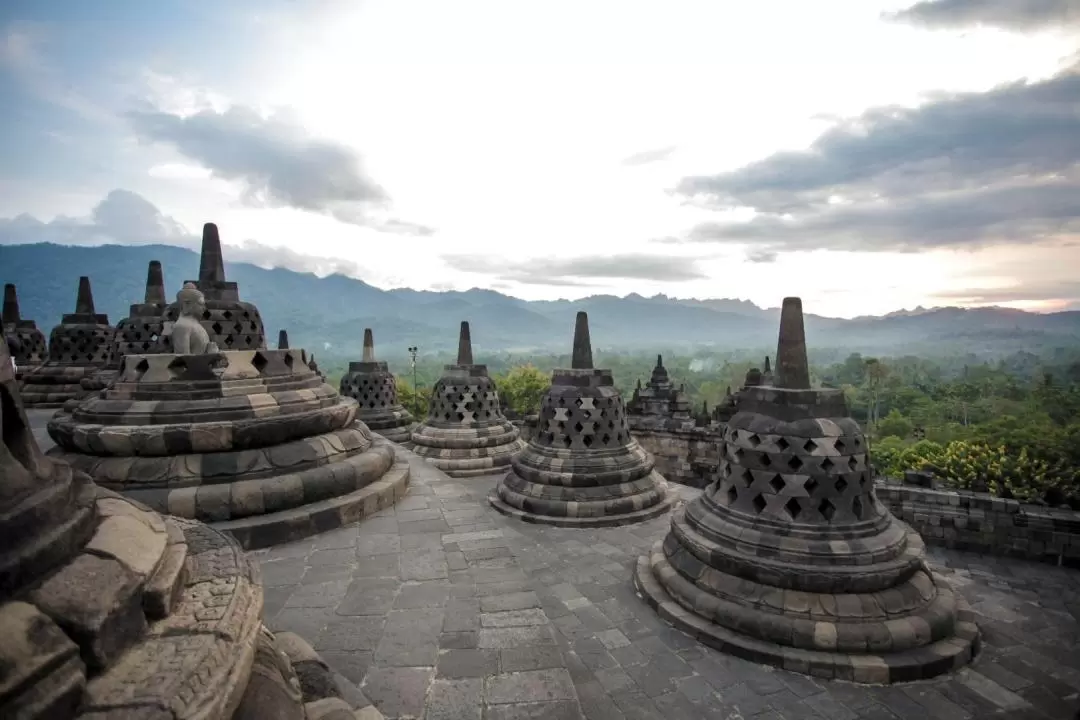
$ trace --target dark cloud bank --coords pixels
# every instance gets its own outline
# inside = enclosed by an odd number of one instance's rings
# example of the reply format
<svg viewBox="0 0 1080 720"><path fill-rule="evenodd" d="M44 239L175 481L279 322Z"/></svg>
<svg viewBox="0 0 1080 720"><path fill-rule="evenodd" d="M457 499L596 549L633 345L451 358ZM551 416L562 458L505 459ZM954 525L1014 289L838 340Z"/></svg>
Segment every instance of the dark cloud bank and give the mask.
<svg viewBox="0 0 1080 720"><path fill-rule="evenodd" d="M265 118L249 108L234 106L222 112L206 109L185 117L152 109L127 114L138 136L143 140L168 144L222 178L243 183L246 190L244 200L252 204L274 207L289 207L330 215L341 221L393 233L427 235L433 232L430 228L398 219L384 217L390 206L390 197L384 189L364 172L361 157L352 148L334 141L312 137L304 128L282 114Z"/></svg>
<svg viewBox="0 0 1080 720"><path fill-rule="evenodd" d="M749 207L759 213L747 223L706 223L693 228L682 241L751 244L755 261L770 261L778 251L822 248L853 251L913 251L925 248L975 248L994 244L1025 242L1065 242L1080 234L1080 68L1072 66L1047 80L1007 82L985 93L937 93L919 108L879 107L831 127L805 152L781 152L731 172L685 178L676 190L720 210ZM1080 24L1080 2L1069 0L943 0L922 2L892 16L893 20L933 27L992 25L1019 31Z"/></svg>

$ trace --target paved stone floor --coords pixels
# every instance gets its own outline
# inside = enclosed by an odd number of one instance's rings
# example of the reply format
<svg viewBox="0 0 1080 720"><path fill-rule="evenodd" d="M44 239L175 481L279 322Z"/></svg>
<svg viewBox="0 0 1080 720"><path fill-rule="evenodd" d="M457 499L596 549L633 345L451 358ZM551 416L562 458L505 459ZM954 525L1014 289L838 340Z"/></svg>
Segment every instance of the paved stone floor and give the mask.
<svg viewBox="0 0 1080 720"><path fill-rule="evenodd" d="M386 717L434 720L693 719L966 720L986 717L1068 719L1080 708L1080 571L942 550L931 550L931 560L970 602L983 633L984 649L973 665L952 676L903 686L871 687L814 679L749 663L709 650L661 621L633 591L631 565L667 529L667 515L632 527L589 530L532 526L497 514L485 501L496 477L453 480L414 457L411 494L396 506L353 526L253 554L260 558L266 591L265 617L272 629L297 631L310 640L332 666L354 682ZM37 428L50 413L34 413ZM687 498L697 491L679 489Z"/></svg>

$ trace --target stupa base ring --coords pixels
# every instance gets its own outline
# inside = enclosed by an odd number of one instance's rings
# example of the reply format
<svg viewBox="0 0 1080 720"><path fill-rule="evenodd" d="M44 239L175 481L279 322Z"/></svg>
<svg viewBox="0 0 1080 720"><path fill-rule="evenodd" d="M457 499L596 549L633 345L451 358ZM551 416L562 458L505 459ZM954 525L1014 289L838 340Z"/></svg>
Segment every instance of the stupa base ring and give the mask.
<svg viewBox="0 0 1080 720"><path fill-rule="evenodd" d="M657 570L667 563L660 540L653 547L649 555L639 557L634 572L634 586L640 596L667 622L707 646L742 659L826 679L837 679L866 684L884 685L931 678L960 668L969 663L980 650L980 636L971 612L963 598L957 593L957 620L954 636L915 649L883 654L854 654L793 648L747 636L701 617L677 602L657 578ZM945 579L935 575L935 581L944 583Z"/></svg>
<svg viewBox="0 0 1080 720"><path fill-rule="evenodd" d="M558 527L594 528L615 527L639 523L663 515L672 509L678 499L677 494L670 490L666 482L657 472L653 471L651 476L656 488L662 493L661 499L656 503L647 507L627 512L605 515L574 515L577 503L566 503L567 515L552 515L536 513L509 505L498 494L497 488L488 495L489 504L500 513L529 523L550 525Z"/></svg>

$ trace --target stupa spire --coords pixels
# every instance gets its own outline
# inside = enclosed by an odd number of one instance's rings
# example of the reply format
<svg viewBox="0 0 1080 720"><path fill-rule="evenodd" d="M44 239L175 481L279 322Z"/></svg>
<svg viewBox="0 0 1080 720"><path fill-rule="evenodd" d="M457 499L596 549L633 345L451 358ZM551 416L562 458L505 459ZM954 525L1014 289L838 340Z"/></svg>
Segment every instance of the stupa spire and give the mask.
<svg viewBox="0 0 1080 720"><path fill-rule="evenodd" d="M162 266L160 261L156 260L149 261L145 291L144 303L150 305L164 305L168 302L166 298L164 283Z"/></svg>
<svg viewBox="0 0 1080 720"><path fill-rule="evenodd" d="M21 319L16 287L13 283L6 283L4 289L4 294L2 314L2 322L5 324L17 324Z"/></svg>
<svg viewBox="0 0 1080 720"><path fill-rule="evenodd" d="M658 354L657 357L657 361L656 363L657 367L663 367L663 365L662 354Z"/></svg>
<svg viewBox="0 0 1080 720"><path fill-rule="evenodd" d="M787 389L810 389L810 382L803 314L801 299L797 297L788 297L783 300L778 340L774 386Z"/></svg>
<svg viewBox="0 0 1080 720"><path fill-rule="evenodd" d="M95 314L94 302L89 277L87 276L80 276L75 313L91 315Z"/></svg>
<svg viewBox="0 0 1080 720"><path fill-rule="evenodd" d="M764 373L772 373L770 361L770 357L767 355L765 358L764 369Z"/></svg>
<svg viewBox="0 0 1080 720"><path fill-rule="evenodd" d="M571 369L593 369L593 362L590 333L587 312L579 311L576 316L576 320L573 345Z"/></svg>
<svg viewBox="0 0 1080 720"><path fill-rule="evenodd" d="M289 343L287 331L288 330L282 329L278 331L279 333L277 348L280 350L289 349Z"/></svg>
<svg viewBox="0 0 1080 720"><path fill-rule="evenodd" d="M457 359L457 365L461 366L474 364L473 357L470 328L468 321L462 321L459 334L459 343Z"/></svg>
<svg viewBox="0 0 1080 720"><path fill-rule="evenodd" d="M215 223L205 223L203 229L199 276L199 283L213 282L222 282L226 281L219 232Z"/></svg>
<svg viewBox="0 0 1080 720"><path fill-rule="evenodd" d="M371 328L365 328L364 334L362 362L375 362L374 344L373 337L373 332Z"/></svg>

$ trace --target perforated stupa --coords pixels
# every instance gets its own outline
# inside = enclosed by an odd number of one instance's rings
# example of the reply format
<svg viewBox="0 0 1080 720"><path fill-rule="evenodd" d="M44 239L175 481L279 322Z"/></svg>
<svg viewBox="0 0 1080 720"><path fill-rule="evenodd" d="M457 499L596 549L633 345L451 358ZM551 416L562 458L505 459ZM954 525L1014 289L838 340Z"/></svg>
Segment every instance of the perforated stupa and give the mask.
<svg viewBox="0 0 1080 720"><path fill-rule="evenodd" d="M48 348L46 338L33 320L23 319L20 310L16 286L9 283L4 286L4 295L2 311L2 327L3 335L13 337L17 342L18 351L13 355L17 368L17 379L21 381L26 373L43 364L48 356Z"/></svg>
<svg viewBox="0 0 1080 720"><path fill-rule="evenodd" d="M398 402L395 377L389 370L386 361L376 361L372 329L366 328L364 333L362 361L350 362L347 373L341 378L339 391L342 395L354 398L359 404L359 418L373 431L394 442L411 446L411 433L416 424L408 411Z"/></svg>
<svg viewBox="0 0 1080 720"><path fill-rule="evenodd" d="M579 311L576 321L571 368L553 370L551 386L541 402L538 430L523 452L513 460L512 469L498 484L489 501L498 511L532 522L571 526L611 526L641 521L666 512L674 500L663 477L654 470L654 459L630 434L623 400L615 387L610 369L594 369L587 314Z"/></svg>
<svg viewBox="0 0 1080 720"><path fill-rule="evenodd" d="M413 451L452 477L469 477L496 473L509 465L511 460L524 446L519 431L502 415L497 388L485 365L473 363L470 328L468 322L461 322L457 363L444 366L444 373L433 388L427 419L412 432Z"/></svg>
<svg viewBox="0 0 1080 720"><path fill-rule="evenodd" d="M876 497L860 426L850 418L842 389L811 389L800 299L784 299L773 385L749 385L739 393L734 415L727 421L717 479L697 498L673 512L668 536L637 562L634 582L647 601L667 620L708 645L744 658L818 676L870 683L888 683L932 677L967 663L978 648L978 631L961 597L927 566L922 538L908 526L894 517Z"/></svg>
<svg viewBox="0 0 1080 720"><path fill-rule="evenodd" d="M79 398L87 393L80 383L107 363L111 354L115 330L109 323L107 315L96 313L89 277L81 276L79 282L75 312L63 315L61 322L50 333L48 359L44 364L26 373L23 379L22 394L23 401L27 406L45 408L61 407L65 402Z"/></svg>
<svg viewBox="0 0 1080 720"><path fill-rule="evenodd" d="M240 299L237 283L226 280L219 232L215 223L205 223L203 230L200 261L199 280L193 282L205 297L205 308L200 322L221 350L253 350L267 347L264 325L257 307ZM165 315L166 325L179 317L180 308L178 303L172 303L166 309ZM171 351L166 327L162 348L166 353Z"/></svg>
<svg viewBox="0 0 1080 720"><path fill-rule="evenodd" d="M395 445L375 435L357 417L357 401L341 396L310 368L304 349L217 351L200 318L204 301L198 288L188 285L177 294L183 312L171 329L176 347L192 348L192 354L129 354L123 358L116 380L106 389L59 413L48 422L48 431L57 446L48 452L91 474L98 483L144 503L157 511L206 522L233 535L246 548L276 544L346 525L392 504L408 490L408 462L396 456Z"/></svg>

